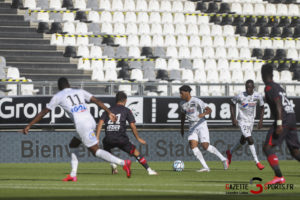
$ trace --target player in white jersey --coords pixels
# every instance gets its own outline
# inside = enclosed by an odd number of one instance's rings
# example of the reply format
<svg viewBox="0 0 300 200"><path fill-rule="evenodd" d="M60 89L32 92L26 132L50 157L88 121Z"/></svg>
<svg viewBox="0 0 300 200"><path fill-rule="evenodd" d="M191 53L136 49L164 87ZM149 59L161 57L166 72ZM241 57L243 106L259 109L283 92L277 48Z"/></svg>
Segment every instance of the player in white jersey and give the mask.
<svg viewBox="0 0 300 200"><path fill-rule="evenodd" d="M112 121L116 121L116 117L101 101L97 99L91 94L84 90L80 89L71 89L68 81L64 76L58 80L58 87L60 91L51 98L50 102L46 106L22 131L24 134L28 134L29 130L31 126L39 121L49 112L54 109L58 106L60 106L67 112L71 119L74 123L75 127L80 139L74 137L71 141L69 145L71 153L71 165L72 169L70 174L62 181L77 181L78 156L79 150L78 148L81 142L89 149L95 157L100 158L108 162L117 164L123 166L123 168L126 172L128 179L131 174L130 169L131 161L119 159L108 152L99 148L97 138L95 134L96 123L90 112L87 107L86 102L92 102L96 104L107 112L109 116Z"/></svg>
<svg viewBox="0 0 300 200"><path fill-rule="evenodd" d="M224 169L228 169L229 164L227 159L212 145L210 143L209 132L205 118L205 115L209 115L212 111L208 105L201 100L197 98L191 96L190 91L191 93L191 89L189 85L184 85L179 88L180 96L183 101L180 102L181 112L181 131L182 137L184 134L184 124L186 117L189 122L189 134L188 139L190 147L196 157L204 167L196 172L209 172L210 170L205 161L201 152L198 147L199 141L200 140L201 145L203 149L218 156L223 163Z"/></svg>
<svg viewBox="0 0 300 200"><path fill-rule="evenodd" d="M254 84L253 80L247 80L245 85L246 91L239 94L233 98L232 97L231 112L232 123L234 127L235 126L239 125L242 135L239 142L235 144L231 150L226 150L227 157L230 165L231 161L232 155L241 145L244 145L247 140L250 151L258 168L263 171L264 167L259 161L256 152L253 139L251 135L253 129L254 121L256 114L256 106L259 105L260 109L260 119L258 123L258 130L262 127L264 112L264 103L262 95L254 90Z"/></svg>

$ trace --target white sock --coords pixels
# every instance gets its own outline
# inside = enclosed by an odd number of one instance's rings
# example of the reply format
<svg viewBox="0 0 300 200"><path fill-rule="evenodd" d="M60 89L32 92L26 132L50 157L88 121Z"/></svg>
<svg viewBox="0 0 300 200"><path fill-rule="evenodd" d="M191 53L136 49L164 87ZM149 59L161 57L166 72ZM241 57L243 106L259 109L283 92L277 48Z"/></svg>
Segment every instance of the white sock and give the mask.
<svg viewBox="0 0 300 200"><path fill-rule="evenodd" d="M123 166L125 164L124 160L123 160L119 158L104 150L100 149L99 148L96 152L95 156L104 160L108 162L117 164Z"/></svg>
<svg viewBox="0 0 300 200"><path fill-rule="evenodd" d="M260 163L259 162L256 152L254 144L250 145L248 145L254 159L256 163Z"/></svg>
<svg viewBox="0 0 300 200"><path fill-rule="evenodd" d="M77 176L78 163L78 159L77 158L79 149L77 148L70 148L71 154L71 171L70 176L73 177Z"/></svg>
<svg viewBox="0 0 300 200"><path fill-rule="evenodd" d="M209 168L206 163L206 161L205 161L201 152L197 146L196 148L192 149L193 152L196 157L200 162L204 168Z"/></svg>
<svg viewBox="0 0 300 200"><path fill-rule="evenodd" d="M117 165L113 163L110 163L110 164L113 169L117 169Z"/></svg>
<svg viewBox="0 0 300 200"><path fill-rule="evenodd" d="M232 154L243 145L239 144L241 143L239 142L237 143L236 143L230 151L231 155Z"/></svg>
<svg viewBox="0 0 300 200"><path fill-rule="evenodd" d="M214 147L215 146L209 145L207 149L208 152L209 150L209 152L214 154L219 157L220 160L223 161L227 159Z"/></svg>

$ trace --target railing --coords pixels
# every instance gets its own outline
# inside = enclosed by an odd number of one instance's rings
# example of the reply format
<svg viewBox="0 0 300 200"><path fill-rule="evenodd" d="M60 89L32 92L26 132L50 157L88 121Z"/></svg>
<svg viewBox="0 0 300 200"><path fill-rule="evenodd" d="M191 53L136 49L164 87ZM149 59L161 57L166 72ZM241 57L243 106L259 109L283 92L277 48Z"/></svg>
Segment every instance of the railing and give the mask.
<svg viewBox="0 0 300 200"><path fill-rule="evenodd" d="M116 92L119 91L119 85L130 85L132 90L125 91L128 95L141 96L152 96L148 94L150 93L149 87L156 88L160 86L166 87L164 89L164 95L160 96L178 96L179 94L178 88L182 85L186 84L190 85L193 89L193 95L200 96L207 96L206 93L208 92L203 92L201 89L202 86L220 86L221 91L220 92L221 95L215 95L218 96L233 96L233 86L244 86L244 83L235 84L235 83L185 83L178 83L170 82L166 83L152 82L89 82L85 81L79 82L73 82L69 81L72 88L79 88L84 89L90 92L95 95L106 95L110 96L115 95ZM7 95L6 86L12 84L16 86L16 90L13 96L16 95L28 95L28 93L24 94L23 90L22 85L32 84L34 85L34 89L38 89L38 91L35 95L42 96L55 94L58 90L57 85L57 81L37 81L33 82L0 82L0 91L2 90L2 95L0 94L1 97ZM288 86L300 86L300 83L280 83L285 89L287 85ZM255 83L256 91L259 86L264 86L264 83ZM296 95L288 94L290 96L298 96ZM161 94L161 91L157 92ZM172 91L175 89L176 91Z"/></svg>

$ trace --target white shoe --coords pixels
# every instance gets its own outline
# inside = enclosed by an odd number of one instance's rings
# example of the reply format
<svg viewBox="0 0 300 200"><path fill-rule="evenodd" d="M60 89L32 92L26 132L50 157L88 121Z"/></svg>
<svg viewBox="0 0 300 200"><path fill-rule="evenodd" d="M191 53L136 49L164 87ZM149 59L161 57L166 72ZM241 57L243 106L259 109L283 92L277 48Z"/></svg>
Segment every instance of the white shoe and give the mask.
<svg viewBox="0 0 300 200"><path fill-rule="evenodd" d="M147 171L148 171L148 175L158 175L156 171L155 171L150 168L148 168Z"/></svg>
<svg viewBox="0 0 300 200"><path fill-rule="evenodd" d="M229 167L229 163L228 159L225 160L221 162L223 162L224 170L227 170Z"/></svg>
<svg viewBox="0 0 300 200"><path fill-rule="evenodd" d="M210 169L208 168L203 168L199 170L196 170L196 172L210 172Z"/></svg>

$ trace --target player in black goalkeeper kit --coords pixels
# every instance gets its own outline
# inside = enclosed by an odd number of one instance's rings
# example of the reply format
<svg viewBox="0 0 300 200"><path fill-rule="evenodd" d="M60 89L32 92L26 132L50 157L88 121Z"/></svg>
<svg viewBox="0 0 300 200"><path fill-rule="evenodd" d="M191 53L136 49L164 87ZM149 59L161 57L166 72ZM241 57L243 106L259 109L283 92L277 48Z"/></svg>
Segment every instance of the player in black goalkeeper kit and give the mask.
<svg viewBox="0 0 300 200"><path fill-rule="evenodd" d="M103 140L103 147L106 151L111 152L111 149L117 147L130 155L135 157L140 164L146 169L149 175L157 175L157 173L149 167L146 160L129 140L129 139L126 133L126 120L129 124L136 139L142 144L147 144L143 139L139 137L135 123L135 119L130 109L125 107L127 100L127 95L123 92L118 92L116 95L116 105L110 108L111 112L114 113L117 119L116 122L112 122L107 114L103 113L99 121L96 134L99 142L101 130L104 123L105 123L105 136ZM112 174L117 173L117 169L115 164L111 164L112 168Z"/></svg>
<svg viewBox="0 0 300 200"><path fill-rule="evenodd" d="M266 185L271 184L275 184L277 183L281 184L285 183L285 179L282 175L281 171L279 167L278 158L275 153L275 147L280 145L285 139L288 148L292 156L300 162L300 150L299 152L300 145L297 134L296 125L296 118L294 110L292 105L289 100L286 96L286 93L282 87L278 84L273 81L273 64L266 64L262 66L261 72L263 81L265 84L265 97L266 101L269 105L273 116L275 120L273 126L269 129L264 145L263 150L267 157L269 163L275 173L274 179L266 183Z"/></svg>

